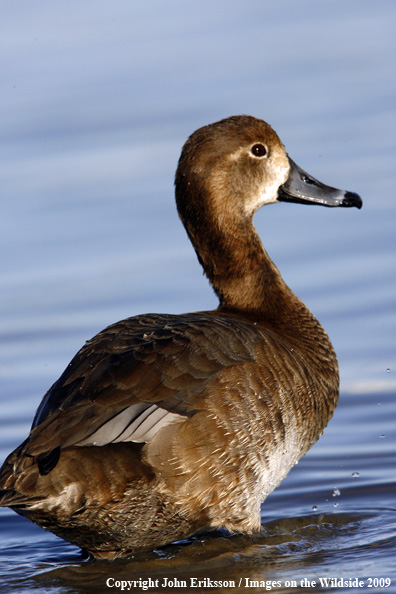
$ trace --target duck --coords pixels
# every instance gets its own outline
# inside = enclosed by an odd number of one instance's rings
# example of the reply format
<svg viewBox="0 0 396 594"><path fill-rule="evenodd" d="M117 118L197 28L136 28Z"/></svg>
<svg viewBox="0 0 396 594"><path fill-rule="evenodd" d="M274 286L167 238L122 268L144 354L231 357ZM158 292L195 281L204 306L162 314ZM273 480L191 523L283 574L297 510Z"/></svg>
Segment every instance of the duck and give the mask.
<svg viewBox="0 0 396 594"><path fill-rule="evenodd" d="M253 536L261 530L261 504L321 435L334 412L340 394L337 356L323 327L287 285L267 253L253 224L253 215L262 206L285 201L330 207L363 207L360 195L324 185L293 162L275 131L262 119L240 114L196 129L183 146L175 177L175 191L178 213L205 273L220 303L215 310L181 314L148 314L131 317L107 327L85 343L40 402L28 438L7 457L0 471L0 506L6 506L99 559L127 557L216 529Z"/></svg>

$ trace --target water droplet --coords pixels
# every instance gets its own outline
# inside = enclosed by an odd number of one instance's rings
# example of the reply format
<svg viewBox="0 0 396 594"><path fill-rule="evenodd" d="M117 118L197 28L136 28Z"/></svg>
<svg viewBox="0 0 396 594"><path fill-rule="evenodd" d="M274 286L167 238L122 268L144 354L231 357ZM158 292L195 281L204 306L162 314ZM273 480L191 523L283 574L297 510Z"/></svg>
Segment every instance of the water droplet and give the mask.
<svg viewBox="0 0 396 594"><path fill-rule="evenodd" d="M383 439L384 438L387 436L385 434L381 434L380 436L379 434L379 438Z"/></svg>
<svg viewBox="0 0 396 594"><path fill-rule="evenodd" d="M332 496L335 497L337 497L341 495L341 494L340 490L336 487L334 487L333 490Z"/></svg>
<svg viewBox="0 0 396 594"><path fill-rule="evenodd" d="M390 367L389 369L388 367L386 370L387 373L390 373L391 371Z"/></svg>
<svg viewBox="0 0 396 594"><path fill-rule="evenodd" d="M353 472L352 475L352 477L358 477L359 476L359 472Z"/></svg>
<svg viewBox="0 0 396 594"><path fill-rule="evenodd" d="M338 502L336 503L334 503L334 507L337 507L338 506Z"/></svg>
<svg viewBox="0 0 396 594"><path fill-rule="evenodd" d="M312 510L315 511L319 508L315 505L313 507L312 505Z"/></svg>

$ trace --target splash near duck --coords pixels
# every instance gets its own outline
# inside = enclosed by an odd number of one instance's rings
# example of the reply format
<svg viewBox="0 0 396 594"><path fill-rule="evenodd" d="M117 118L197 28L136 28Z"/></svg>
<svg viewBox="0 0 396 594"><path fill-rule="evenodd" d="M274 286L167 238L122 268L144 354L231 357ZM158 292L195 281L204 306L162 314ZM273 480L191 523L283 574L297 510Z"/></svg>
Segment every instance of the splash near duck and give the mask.
<svg viewBox="0 0 396 594"><path fill-rule="evenodd" d="M224 527L232 532L251 534L260 530L260 505L320 436L337 407L339 379L337 359L329 339L320 324L286 284L268 256L253 225L253 214L262 206L280 201L362 208L360 196L326 186L299 168L288 156L278 136L267 123L249 116L234 116L196 130L184 144L175 179L177 209L203 269L220 301L217 310L178 315L150 314L129 318L110 326L86 343L46 394L37 410L29 436L5 461L0 472L0 505L12 507L16 512L98 557L110 559L157 547L202 531Z"/></svg>

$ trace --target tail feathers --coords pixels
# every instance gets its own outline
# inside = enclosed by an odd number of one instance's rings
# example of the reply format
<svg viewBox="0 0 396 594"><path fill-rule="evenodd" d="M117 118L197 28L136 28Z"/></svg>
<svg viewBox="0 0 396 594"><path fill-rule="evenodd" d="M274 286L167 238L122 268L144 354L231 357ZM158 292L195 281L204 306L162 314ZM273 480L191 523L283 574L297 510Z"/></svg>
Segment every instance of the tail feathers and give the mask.
<svg viewBox="0 0 396 594"><path fill-rule="evenodd" d="M15 496L15 492L11 490L7 490L3 489L5 490L0 490L0 506L2 507L6 507L10 506L11 503Z"/></svg>
<svg viewBox="0 0 396 594"><path fill-rule="evenodd" d="M42 497L31 497L25 494L16 491L12 489L5 489L0 491L0 507L22 507L28 506L42 500Z"/></svg>
<svg viewBox="0 0 396 594"><path fill-rule="evenodd" d="M35 487L38 476L38 468L33 457L29 456L19 457L20 447L8 456L0 470L0 507L10 507L28 505L42 499L35 494Z"/></svg>

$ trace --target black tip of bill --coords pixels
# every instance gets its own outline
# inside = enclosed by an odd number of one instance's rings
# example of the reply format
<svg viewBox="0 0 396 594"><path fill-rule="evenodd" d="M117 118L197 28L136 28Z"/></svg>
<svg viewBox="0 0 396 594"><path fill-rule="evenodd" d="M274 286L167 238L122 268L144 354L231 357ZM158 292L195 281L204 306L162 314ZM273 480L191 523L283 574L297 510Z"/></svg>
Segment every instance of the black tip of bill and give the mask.
<svg viewBox="0 0 396 594"><path fill-rule="evenodd" d="M351 207L355 207L359 209L361 209L363 204L363 202L360 196L356 193L348 191L346 191L345 194L344 198L340 206Z"/></svg>

